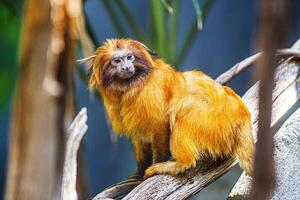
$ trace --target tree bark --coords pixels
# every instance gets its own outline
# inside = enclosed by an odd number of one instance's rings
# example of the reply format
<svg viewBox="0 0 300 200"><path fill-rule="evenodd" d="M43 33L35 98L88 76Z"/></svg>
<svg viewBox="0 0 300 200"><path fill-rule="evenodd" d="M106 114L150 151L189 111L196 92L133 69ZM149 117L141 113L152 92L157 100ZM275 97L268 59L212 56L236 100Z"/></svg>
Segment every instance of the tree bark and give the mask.
<svg viewBox="0 0 300 200"><path fill-rule="evenodd" d="M274 175L273 140L274 131L271 127L272 103L272 94L274 82L274 76L277 60L275 56L276 50L282 46L286 40L288 31L288 19L287 21L289 0L260 0L260 15L258 41L258 48L264 52L261 59L259 60L257 69L256 70L258 79L260 80L259 91L259 111L258 128L255 158L254 159L253 186L251 190L251 199L262 200L268 199L269 195L273 188Z"/></svg>
<svg viewBox="0 0 300 200"><path fill-rule="evenodd" d="M62 170L64 146L64 136L67 119L71 120L72 110L74 105L72 98L72 67L74 43L74 38L71 31L72 21L67 15L56 15L53 11L54 0L50 6L50 0L27 0L25 3L24 22L22 35L20 69L14 108L11 123L11 128L10 149L5 199L8 200L51 200L60 198L60 190ZM60 14L66 12L65 8L60 8ZM51 12L52 18L49 17Z"/></svg>
<svg viewBox="0 0 300 200"><path fill-rule="evenodd" d="M77 154L81 140L86 132L88 127L86 123L87 121L87 112L86 108L83 108L78 114L70 126L68 132L68 139L67 139L65 155L64 163L63 178L61 190L62 191L61 200L77 200L78 198L78 194L76 189L77 175Z"/></svg>
<svg viewBox="0 0 300 200"><path fill-rule="evenodd" d="M274 191L271 193L270 198L272 200L281 199L296 200L300 199L300 178L296 178L300 176L300 135L300 107L298 110L292 114L292 116L287 120L274 137L274 141L275 147L274 151L275 167L276 178ZM251 187L252 181L251 177L247 176L244 172L230 193L228 199L231 200L240 200L249 199L249 195Z"/></svg>

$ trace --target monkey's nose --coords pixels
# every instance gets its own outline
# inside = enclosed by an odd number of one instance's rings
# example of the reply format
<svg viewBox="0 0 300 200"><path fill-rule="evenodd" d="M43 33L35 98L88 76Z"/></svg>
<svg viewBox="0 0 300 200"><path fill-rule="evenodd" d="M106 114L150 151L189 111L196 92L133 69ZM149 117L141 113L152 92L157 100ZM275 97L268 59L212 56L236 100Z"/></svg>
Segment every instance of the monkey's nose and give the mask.
<svg viewBox="0 0 300 200"><path fill-rule="evenodd" d="M121 67L121 70L124 71L130 71L131 72L132 71L130 66L125 66Z"/></svg>

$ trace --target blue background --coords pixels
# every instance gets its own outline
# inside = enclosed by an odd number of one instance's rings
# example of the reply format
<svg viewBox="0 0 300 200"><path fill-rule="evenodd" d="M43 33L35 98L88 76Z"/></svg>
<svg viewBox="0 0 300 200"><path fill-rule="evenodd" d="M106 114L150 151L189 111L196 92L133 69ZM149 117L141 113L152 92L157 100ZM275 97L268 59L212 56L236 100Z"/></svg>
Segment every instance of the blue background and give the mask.
<svg viewBox="0 0 300 200"><path fill-rule="evenodd" d="M256 1L248 0L229 0L225 1L217 0L211 9L204 23L203 30L199 33L197 38L183 65L179 70L184 70L197 69L203 71L214 78L238 62L249 56L255 52L255 39L257 31L258 11ZM109 185L122 180L136 170L134 158L128 138L118 138L115 142L115 138L109 134L110 130L105 118L104 109L100 102L89 93L86 87L77 76L76 81L76 93L78 108L87 107L89 117L88 122L89 128L84 140L83 148L84 152L84 159L88 184L92 195L96 194ZM95 0L88 0L85 7L86 12L93 29L97 34L98 41L102 42L107 38L113 38L117 37L106 12L99 1ZM0 200L3 195L4 181L6 176L5 171L7 156L10 111L12 106L13 98L13 87L11 87L10 97L4 107L0 111ZM241 172L237 166L225 176L205 189L196 199L224 199ZM16 59L16 54L17 39L14 45L10 46L0 39L0 72L3 73L5 65L8 70L11 77L9 81L9 85L14 85L16 78L16 70L15 63L8 65L4 64L6 60ZM147 1L132 0L125 0L126 4L144 30L147 32L147 19L150 14L148 10L148 5ZM182 42L188 26L195 16L191 1L183 1L180 16L180 31L178 37L179 43ZM294 12L291 23L292 28L287 46L290 46L300 35L300 1L294 0L292 8ZM250 87L254 80L252 71L248 70L233 81L230 86L241 95ZM20 24L15 20L11 20L4 18L9 23L16 23L19 28ZM0 88L2 83L0 79Z"/></svg>

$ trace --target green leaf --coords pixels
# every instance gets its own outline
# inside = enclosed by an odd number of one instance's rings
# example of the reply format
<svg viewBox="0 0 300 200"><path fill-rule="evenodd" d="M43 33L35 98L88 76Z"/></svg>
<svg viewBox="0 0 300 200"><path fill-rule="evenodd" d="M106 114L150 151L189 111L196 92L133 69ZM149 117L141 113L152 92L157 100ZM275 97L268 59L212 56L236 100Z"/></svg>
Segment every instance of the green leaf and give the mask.
<svg viewBox="0 0 300 200"><path fill-rule="evenodd" d="M190 50L192 45L196 38L198 32L197 25L197 19L195 19L191 24L189 30L186 35L182 46L179 51L176 62L175 63L176 66L180 66L185 58L188 52L188 50ZM202 7L202 20L205 21L206 16L208 12L215 0L206 0Z"/></svg>
<svg viewBox="0 0 300 200"><path fill-rule="evenodd" d="M154 47L162 57L165 57L166 53L165 48L165 22L164 24L165 18L165 13L163 7L163 6L160 1L154 0L150 0L151 20L152 34L151 39L152 47Z"/></svg>
<svg viewBox="0 0 300 200"><path fill-rule="evenodd" d="M139 25L138 24L134 18L131 14L129 10L125 4L124 4L123 0L116 0L115 2L118 6L122 14L126 20L128 24L132 31L139 40L144 41L145 41L145 37L142 32Z"/></svg>
<svg viewBox="0 0 300 200"><path fill-rule="evenodd" d="M112 23L114 28L116 31L119 37L123 37L127 35L125 30L124 29L121 24L122 24L117 15L114 8L113 7L111 3L113 1L105 0L101 0L102 4L107 12Z"/></svg>
<svg viewBox="0 0 300 200"><path fill-rule="evenodd" d="M17 61L18 45L20 29L21 25L20 18L18 15L14 15L9 9L6 5L0 4L0 27L3 27L0 32L0 67L0 112L5 111L9 109L9 103L15 91L15 85L17 77Z"/></svg>
<svg viewBox="0 0 300 200"><path fill-rule="evenodd" d="M87 34L89 35L95 47L96 45L96 48L99 44L98 40L96 36L96 35L92 29L92 26L88 19L86 15L86 13L84 13L85 17L85 20L86 24L85 22Z"/></svg>
<svg viewBox="0 0 300 200"><path fill-rule="evenodd" d="M167 10L169 14L173 14L173 9L171 5L165 0L161 0L162 3Z"/></svg>
<svg viewBox="0 0 300 200"><path fill-rule="evenodd" d="M173 6L173 14L169 16L168 21L168 34L167 41L168 39L167 46L167 61L172 64L174 64L175 60L176 46L177 37L178 29L177 31L178 23L178 17L180 9L180 0L173 0L171 3L172 8Z"/></svg>
<svg viewBox="0 0 300 200"><path fill-rule="evenodd" d="M4 66L3 67L4 62L1 62L1 65L3 69L0 69L0 112L8 109L9 102L11 97L14 90L15 82L15 74L16 69L15 65L12 70L11 67L11 63L8 63Z"/></svg>
<svg viewBox="0 0 300 200"><path fill-rule="evenodd" d="M199 3L198 0L192 0L193 4L196 14L197 22L197 26L198 30L201 30L203 25L202 16L202 11Z"/></svg>
<svg viewBox="0 0 300 200"><path fill-rule="evenodd" d="M0 0L0 4L4 5L8 10L10 13L11 14L14 16L20 17L22 12L23 0L13 0L15 1L7 0Z"/></svg>

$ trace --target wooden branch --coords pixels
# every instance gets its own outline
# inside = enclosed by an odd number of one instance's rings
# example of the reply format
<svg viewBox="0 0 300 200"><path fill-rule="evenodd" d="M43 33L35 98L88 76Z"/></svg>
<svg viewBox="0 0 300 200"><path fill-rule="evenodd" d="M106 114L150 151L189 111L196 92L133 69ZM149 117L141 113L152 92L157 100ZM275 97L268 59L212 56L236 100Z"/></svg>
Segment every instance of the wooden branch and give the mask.
<svg viewBox="0 0 300 200"><path fill-rule="evenodd" d="M223 85L228 83L229 82L239 74L250 67L256 64L263 54L264 53L260 52L249 57L238 63L231 68L227 71L222 74L216 78L216 81ZM281 49L277 50L276 55L279 58L287 58L291 57L300 58L300 50L291 48L286 48L288 49Z"/></svg>
<svg viewBox="0 0 300 200"><path fill-rule="evenodd" d="M87 112L86 108L82 108L82 109L75 118L71 125L70 126L68 132L68 137L66 147L64 165L63 174L62 187L61 191L62 191L61 199L64 200L77 200L78 198L76 190L77 165L77 154L79 147L81 141L88 128L87 123L86 125L87 119Z"/></svg>
<svg viewBox="0 0 300 200"><path fill-rule="evenodd" d="M130 177L124 181L121 182L111 186L103 191L93 198L93 200L114 199L117 199L122 197L128 193L134 188L142 182L142 180L137 177Z"/></svg>
<svg viewBox="0 0 300 200"><path fill-rule="evenodd" d="M299 177L300 175L299 161L300 133L300 108L298 108L296 112L293 113L276 134L274 138L275 145L274 154L276 173L276 186L274 192L272 192L270 199L300 199L300 195L299 191L300 187L300 179L292 177ZM233 200L248 199L252 183L252 179L244 173L242 175L230 193L228 199ZM292 190L289 188L293 188Z"/></svg>
<svg viewBox="0 0 300 200"><path fill-rule="evenodd" d="M256 149L254 159L253 184L251 190L251 199L260 200L268 199L270 194L273 189L273 183L275 179L273 151L274 147L273 141L274 129L271 128L272 102L272 92L274 80L276 58L275 55L276 49L283 45L287 38L287 34L289 30L287 26L288 16L289 11L288 7L289 1L277 1L261 0L260 3L259 27L257 43L258 43L258 48L262 50L264 53L258 64L258 68L256 70L256 75L260 81L259 90L259 111L258 128Z"/></svg>
<svg viewBox="0 0 300 200"><path fill-rule="evenodd" d="M231 68L229 70L217 77L216 81L220 83L221 84L225 84L229 82L231 80L237 75L241 73L243 71L251 66L253 66L258 60L261 57L262 53L260 52L249 57L238 63Z"/></svg>
<svg viewBox="0 0 300 200"><path fill-rule="evenodd" d="M237 162L234 158L226 160L200 162L199 168L191 170L183 176L177 177L173 177L169 175L157 175L146 180L136 187L134 186L141 181L137 179L132 180L135 184L119 183L108 188L97 195L94 199L111 198L118 198L126 194L128 191L133 190L123 199L155 199L159 198L174 199L181 199L186 198L198 192L232 168ZM300 84L299 70L300 71L299 63L288 59L290 61L283 62L277 70L275 77L275 86L272 99L273 105L273 109L272 124L275 124L299 98L300 87L295 87ZM253 132L256 139L258 116L258 82L253 87L249 89L243 97L243 99L252 114ZM299 49L297 45L294 45L295 49ZM223 78L219 78L218 80L224 80ZM229 75L223 77L230 77ZM296 43L300 43L300 39L299 41Z"/></svg>
<svg viewBox="0 0 300 200"><path fill-rule="evenodd" d="M236 200L249 198L249 195L251 187L252 182L252 178L243 173L233 188L229 195L229 199ZM283 99L278 99L278 101L282 101L287 103L282 105L283 106L274 107L278 104L273 104L273 111L275 110L278 112L282 112L282 110L288 110L286 109L292 106L295 99L298 99L299 93L295 93L295 87L297 91L297 89L299 86L299 84L293 84L284 92L287 94L281 97ZM300 49L300 38L293 46L291 49L293 50L296 49ZM293 100L291 102L289 101L292 97ZM277 95L278 94L273 94L273 97ZM286 84L292 84L288 82L287 82ZM252 102L255 103L257 102ZM273 115L274 117L274 112Z"/></svg>

